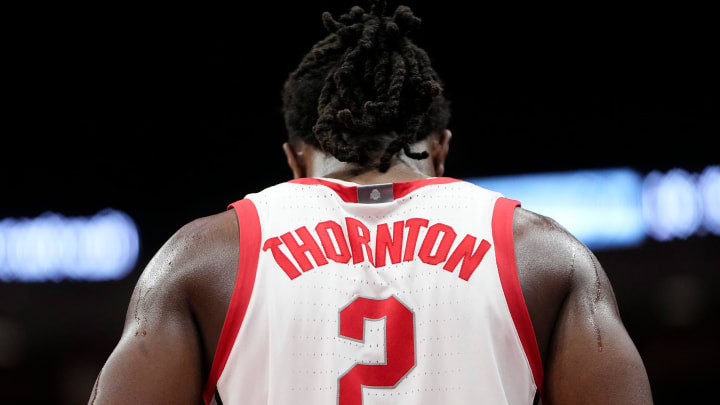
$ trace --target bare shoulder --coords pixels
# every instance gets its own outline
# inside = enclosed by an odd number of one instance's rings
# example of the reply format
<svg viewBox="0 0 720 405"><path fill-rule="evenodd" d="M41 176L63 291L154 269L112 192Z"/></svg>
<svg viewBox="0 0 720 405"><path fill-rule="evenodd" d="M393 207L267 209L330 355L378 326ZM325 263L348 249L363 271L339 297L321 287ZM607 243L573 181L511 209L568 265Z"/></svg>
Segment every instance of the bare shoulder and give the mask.
<svg viewBox="0 0 720 405"><path fill-rule="evenodd" d="M537 338L545 372L543 404L604 404L608 403L647 404L652 403L647 375L637 350L623 325L611 284L596 256L581 242L554 220L518 207L514 213L513 232L519 279Z"/></svg>
<svg viewBox="0 0 720 405"><path fill-rule="evenodd" d="M177 272L176 276L190 283L189 287L193 287L202 280L219 276L218 272L225 272L230 264L237 261L238 243L238 228L236 216L231 210L216 214L196 219L180 228L165 244L153 259L175 264L175 266L168 266Z"/></svg>
<svg viewBox="0 0 720 405"><path fill-rule="evenodd" d="M513 232L518 269L523 272L526 278L543 285L549 283L556 289L568 293L587 277L595 278L602 269L592 251L562 226L553 219L522 208L516 208L513 220Z"/></svg>
<svg viewBox="0 0 720 405"><path fill-rule="evenodd" d="M125 326L125 334L143 333L159 324L167 317L192 317L203 342L204 362L209 363L212 359L232 293L236 274L239 235L236 216L233 211L226 211L221 213L193 220L176 231L152 258L143 272L135 288L126 317Z"/></svg>
<svg viewBox="0 0 720 405"><path fill-rule="evenodd" d="M157 291L171 290L178 300L182 298L183 293L194 295L193 291L204 285L206 281L218 276L227 269L227 264L232 261L236 261L238 233L235 215L229 211L196 219L183 226L170 237L152 258L143 272L136 287L136 292L149 294L143 291L153 289Z"/></svg>
<svg viewBox="0 0 720 405"><path fill-rule="evenodd" d="M145 268L138 281L129 304L122 336L99 375L89 401L94 404L117 403L196 403L201 395L209 363L212 359L232 291L235 272L238 234L234 213L227 212L192 221L177 231L159 250Z"/></svg>
<svg viewBox="0 0 720 405"><path fill-rule="evenodd" d="M546 359L555 325L564 305L572 293L573 298L607 300L615 308L615 298L606 275L594 254L580 241L553 219L522 208L516 208L513 220L513 233L518 273L523 293L533 324L542 358Z"/></svg>

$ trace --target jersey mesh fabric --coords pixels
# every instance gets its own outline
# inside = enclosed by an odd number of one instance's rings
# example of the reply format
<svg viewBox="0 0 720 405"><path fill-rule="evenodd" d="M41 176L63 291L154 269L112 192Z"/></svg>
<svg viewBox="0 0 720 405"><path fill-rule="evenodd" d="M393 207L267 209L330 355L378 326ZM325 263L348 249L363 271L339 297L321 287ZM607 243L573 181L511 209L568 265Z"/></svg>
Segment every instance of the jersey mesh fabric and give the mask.
<svg viewBox="0 0 720 405"><path fill-rule="evenodd" d="M523 321L513 320L507 301L523 298L506 294L509 287L501 283L493 233L493 213L501 194L461 181L416 184L412 182L394 183L412 191L388 203L368 204L346 201L358 185L340 180L324 179L316 183L311 181L283 183L246 196L258 214L260 245L253 285L234 286L251 294L235 337L223 331L219 346L229 346L225 360L215 359L216 383L211 380L208 392L216 394L205 401L227 404L427 404L450 403L532 404L537 386L530 364L536 353L527 354L517 330L519 321L532 331L523 301L519 308L525 311ZM228 318L234 313L231 302Z"/></svg>

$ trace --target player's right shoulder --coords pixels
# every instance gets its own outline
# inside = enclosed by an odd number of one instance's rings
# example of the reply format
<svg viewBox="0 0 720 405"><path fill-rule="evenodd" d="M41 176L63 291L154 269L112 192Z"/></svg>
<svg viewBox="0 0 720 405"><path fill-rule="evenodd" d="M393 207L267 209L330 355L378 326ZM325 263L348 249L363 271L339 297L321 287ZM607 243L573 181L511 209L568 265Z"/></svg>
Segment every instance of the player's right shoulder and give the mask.
<svg viewBox="0 0 720 405"><path fill-rule="evenodd" d="M555 220L549 217L519 207L515 209L513 220L513 237L518 268L532 274L532 278L537 282L543 281L542 285L553 281L555 289L566 290L569 286L568 282L571 269L569 265L580 250L588 250L585 246Z"/></svg>
<svg viewBox="0 0 720 405"><path fill-rule="evenodd" d="M551 403L652 403L647 377L639 355L622 324L611 284L596 256L587 247L553 219L522 209L516 209L513 226L514 242L519 278L538 343L545 370L544 392ZM592 381L586 388L582 382Z"/></svg>
<svg viewBox="0 0 720 405"><path fill-rule="evenodd" d="M518 274L523 293L535 330L541 352L544 356L557 318L568 303L590 301L597 303L606 302L613 306L614 298L607 277L594 254L580 241L553 219L521 208L516 208L513 221L513 235Z"/></svg>
<svg viewBox="0 0 720 405"><path fill-rule="evenodd" d="M533 280L533 284L549 287L556 291L561 291L566 294L580 287L589 285L595 286L597 278L602 271L601 267L592 251L560 224L553 219L522 208L516 208L513 223L513 232L516 257L519 271L525 271L527 278Z"/></svg>
<svg viewBox="0 0 720 405"><path fill-rule="evenodd" d="M564 228L553 219L525 209L516 207L513 218L513 236L518 276L525 301L532 321L543 363L547 356L548 347L556 320L564 302L572 290L575 273L573 261L586 248Z"/></svg>

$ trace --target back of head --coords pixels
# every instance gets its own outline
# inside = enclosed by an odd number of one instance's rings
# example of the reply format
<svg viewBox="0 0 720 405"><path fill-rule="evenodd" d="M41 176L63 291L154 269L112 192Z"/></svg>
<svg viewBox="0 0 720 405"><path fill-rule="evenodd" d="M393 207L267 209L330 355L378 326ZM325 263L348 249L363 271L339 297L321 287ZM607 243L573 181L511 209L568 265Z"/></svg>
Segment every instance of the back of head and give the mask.
<svg viewBox="0 0 720 405"><path fill-rule="evenodd" d="M446 128L450 117L449 101L443 96L443 83L433 69L427 53L412 42L410 36L419 28L421 21L408 6L398 6L392 16L386 16L387 1L371 0L370 12L356 6L336 20L327 12L323 13L322 20L330 34L314 45L285 83L282 93L284 117L290 141L301 139L343 162L356 163L364 167L375 167L384 172L388 170L395 155L402 150L408 156L415 159L425 159L428 152L411 152L409 145L426 138L429 134Z"/></svg>

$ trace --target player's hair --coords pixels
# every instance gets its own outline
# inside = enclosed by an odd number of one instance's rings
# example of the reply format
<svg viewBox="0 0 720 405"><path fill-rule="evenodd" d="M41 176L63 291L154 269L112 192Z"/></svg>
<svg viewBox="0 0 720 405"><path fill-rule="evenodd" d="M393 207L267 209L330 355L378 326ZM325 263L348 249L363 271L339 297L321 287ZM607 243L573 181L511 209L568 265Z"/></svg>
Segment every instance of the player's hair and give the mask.
<svg viewBox="0 0 720 405"><path fill-rule="evenodd" d="M353 162L365 167L375 164L381 172L387 171L394 156L401 150L412 159L423 159L429 156L427 152L410 152L409 145L425 138L432 132L446 129L450 116L450 103L443 95L443 83L432 67L427 53L412 42L409 36L419 28L421 21L408 6L398 6L392 17L385 15L387 0L371 0L370 12L366 13L361 7L355 6L336 21L329 12L322 13L322 20L330 35L315 44L303 58L296 70L290 74L282 90L283 112L289 140L301 139L344 162Z"/></svg>

